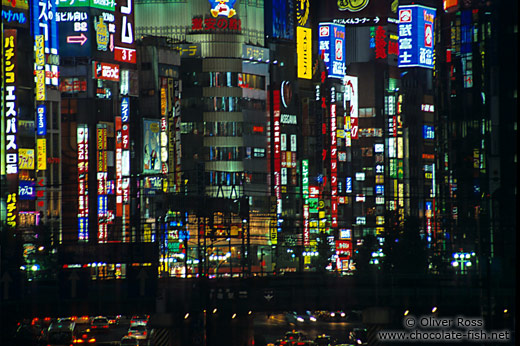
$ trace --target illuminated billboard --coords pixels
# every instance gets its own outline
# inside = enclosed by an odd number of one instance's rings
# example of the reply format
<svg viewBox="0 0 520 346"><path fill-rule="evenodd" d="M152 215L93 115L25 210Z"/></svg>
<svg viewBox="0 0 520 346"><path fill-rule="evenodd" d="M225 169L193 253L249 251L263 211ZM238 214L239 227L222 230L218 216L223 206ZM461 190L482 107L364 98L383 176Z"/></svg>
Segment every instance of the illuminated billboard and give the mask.
<svg viewBox="0 0 520 346"><path fill-rule="evenodd" d="M160 143L160 120L152 119L143 119L143 155L143 173L161 173L161 167L160 152L161 148Z"/></svg>
<svg viewBox="0 0 520 346"><path fill-rule="evenodd" d="M102 10L113 11L115 10L116 2L115 0L57 0L58 6L59 8L76 7L87 7L96 8Z"/></svg>
<svg viewBox="0 0 520 346"><path fill-rule="evenodd" d="M34 38L35 46L35 70L37 78L37 101L45 101L45 84L58 86L58 70L59 60L58 56L59 52L58 47L59 47L57 18L56 12L57 8L56 3L42 0L35 0L32 2L31 15L31 31ZM53 59L45 59L51 55Z"/></svg>
<svg viewBox="0 0 520 346"><path fill-rule="evenodd" d="M310 245L309 215L310 211L309 202L309 160L302 160L302 191L304 203L303 218L303 232L304 246Z"/></svg>
<svg viewBox="0 0 520 346"><path fill-rule="evenodd" d="M344 79L346 67L345 62L345 27L344 25L329 23L320 23L319 28L319 53L321 58L324 62L327 69L329 78L335 78Z"/></svg>
<svg viewBox="0 0 520 346"><path fill-rule="evenodd" d="M84 124L79 124L77 128L77 146L78 154L77 158L78 164L78 240L83 241L88 241L89 235L88 227L89 207L88 181L89 165L89 136L88 125Z"/></svg>
<svg viewBox="0 0 520 346"><path fill-rule="evenodd" d="M398 67L402 68L411 67L420 67L433 69L434 27L434 22L436 9L419 5L399 6L399 23L398 27L399 35L399 46Z"/></svg>
<svg viewBox="0 0 520 346"><path fill-rule="evenodd" d="M356 26L363 26L384 25L388 23L397 23L396 15L398 4L397 0L339 0L335 1L321 1L315 10L318 21L327 21L334 17L334 22L340 24Z"/></svg>
<svg viewBox="0 0 520 346"><path fill-rule="evenodd" d="M115 64L105 63L97 61L93 61L93 78L98 79L110 81L120 81L120 70L119 65Z"/></svg>
<svg viewBox="0 0 520 346"><path fill-rule="evenodd" d="M35 158L35 154L34 149L26 149L20 148L19 151L19 169L34 170Z"/></svg>
<svg viewBox="0 0 520 346"><path fill-rule="evenodd" d="M291 0L269 0L265 2L267 6L265 10L266 15L271 17L269 23L273 23L270 28L267 24L265 30L267 34L273 37L290 40L294 40L294 2Z"/></svg>
<svg viewBox="0 0 520 346"><path fill-rule="evenodd" d="M358 77L346 75L344 80L346 101L350 101L350 110L349 114L350 122L350 139L358 139L358 113Z"/></svg>
<svg viewBox="0 0 520 346"><path fill-rule="evenodd" d="M233 8L236 1L237 0L224 0L226 1L218 0L208 0L211 6L211 10L210 11L213 17L224 16L229 18L233 17L236 13L236 10Z"/></svg>
<svg viewBox="0 0 520 346"><path fill-rule="evenodd" d="M312 77L312 29L308 28L301 27L297 27L297 54L298 78L307 79L311 79Z"/></svg>
<svg viewBox="0 0 520 346"><path fill-rule="evenodd" d="M338 162L337 153L337 140L336 133L337 127L336 104L332 103L330 107L330 136L331 134L330 143L330 175L331 197L331 227L338 227L338 222L337 218L338 214L338 173L337 160Z"/></svg>
<svg viewBox="0 0 520 346"><path fill-rule="evenodd" d="M134 34L134 11L133 0L117 1L117 6L115 14L115 24L117 28L117 32L114 39L114 59L117 61L131 63L137 63Z"/></svg>
<svg viewBox="0 0 520 346"><path fill-rule="evenodd" d="M280 113L280 103L281 99L280 94L280 90L278 89L273 91L273 121L274 143L274 150L273 154L274 162L274 167L273 171L274 175L274 188L275 192L277 209L277 213L280 214L281 212L282 195L281 194L281 136Z"/></svg>
<svg viewBox="0 0 520 346"><path fill-rule="evenodd" d="M90 33L91 27L91 15L88 7L76 7L72 9L62 8L60 7L58 12L56 14L56 20L58 24L60 35L59 36L60 56L91 56L91 37Z"/></svg>
<svg viewBox="0 0 520 346"><path fill-rule="evenodd" d="M98 242L106 242L108 238L107 230L108 228L107 224L108 210L107 206L108 202L107 195L107 180L108 176L107 161L107 123L98 123L96 127L97 172L97 201L98 209L97 207L98 227Z"/></svg>

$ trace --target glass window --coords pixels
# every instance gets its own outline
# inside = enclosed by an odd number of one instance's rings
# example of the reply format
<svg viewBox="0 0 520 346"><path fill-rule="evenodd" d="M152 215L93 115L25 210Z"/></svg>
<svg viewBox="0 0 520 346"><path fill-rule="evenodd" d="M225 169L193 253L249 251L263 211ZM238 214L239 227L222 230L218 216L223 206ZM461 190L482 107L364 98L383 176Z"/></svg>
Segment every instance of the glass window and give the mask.
<svg viewBox="0 0 520 346"><path fill-rule="evenodd" d="M234 97L210 97L205 99L205 111L214 112L236 112L241 110L239 104L238 98Z"/></svg>
<svg viewBox="0 0 520 346"><path fill-rule="evenodd" d="M208 147L207 160L212 161L241 161L243 158L243 148L235 147Z"/></svg>

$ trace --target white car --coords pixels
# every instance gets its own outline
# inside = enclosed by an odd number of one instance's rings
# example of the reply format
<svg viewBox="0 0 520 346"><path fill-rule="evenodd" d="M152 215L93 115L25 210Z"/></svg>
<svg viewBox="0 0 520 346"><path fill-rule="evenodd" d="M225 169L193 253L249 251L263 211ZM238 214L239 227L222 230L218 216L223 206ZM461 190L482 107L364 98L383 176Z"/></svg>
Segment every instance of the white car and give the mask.
<svg viewBox="0 0 520 346"><path fill-rule="evenodd" d="M140 340L144 340L147 339L148 335L147 329L145 325L140 324L136 324L129 327L128 331L127 336Z"/></svg>

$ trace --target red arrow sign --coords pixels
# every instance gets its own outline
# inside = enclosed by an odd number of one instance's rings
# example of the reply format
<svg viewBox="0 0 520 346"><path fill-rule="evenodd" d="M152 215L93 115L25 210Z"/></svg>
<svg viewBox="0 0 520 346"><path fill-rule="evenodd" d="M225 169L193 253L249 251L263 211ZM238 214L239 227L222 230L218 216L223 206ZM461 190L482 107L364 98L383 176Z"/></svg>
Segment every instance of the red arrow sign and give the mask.
<svg viewBox="0 0 520 346"><path fill-rule="evenodd" d="M43 178L41 179L37 182L39 186L44 187L44 179Z"/></svg>
<svg viewBox="0 0 520 346"><path fill-rule="evenodd" d="M67 39L67 43L79 43L82 45L86 42L88 38L82 33L78 36L68 36Z"/></svg>

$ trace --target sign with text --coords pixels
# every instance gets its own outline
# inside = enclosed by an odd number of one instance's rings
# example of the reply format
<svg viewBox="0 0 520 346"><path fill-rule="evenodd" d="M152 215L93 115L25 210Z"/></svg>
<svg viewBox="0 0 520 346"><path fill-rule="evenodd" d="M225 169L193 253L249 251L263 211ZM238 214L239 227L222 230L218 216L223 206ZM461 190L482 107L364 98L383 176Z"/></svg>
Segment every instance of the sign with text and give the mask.
<svg viewBox="0 0 520 346"><path fill-rule="evenodd" d="M93 75L95 79L99 79L111 81L119 81L119 77L120 73L119 65L94 61L93 64Z"/></svg>
<svg viewBox="0 0 520 346"><path fill-rule="evenodd" d="M402 68L407 67L421 67L433 69L434 28L434 22L436 9L419 5L408 5L406 6L399 6L399 23L398 27L399 35L399 46L398 67Z"/></svg>
<svg viewBox="0 0 520 346"><path fill-rule="evenodd" d="M114 59L117 61L136 64L136 55L134 31L134 11L133 0L123 0L117 2L116 15L116 22L117 32L114 41L115 46L114 55Z"/></svg>
<svg viewBox="0 0 520 346"><path fill-rule="evenodd" d="M312 62L311 64L312 56L312 29L298 26L297 29L297 64L298 78L307 79L312 79Z"/></svg>
<svg viewBox="0 0 520 346"><path fill-rule="evenodd" d="M319 28L319 53L321 58L324 62L328 72L328 77L343 79L345 75L345 26L343 25L331 23L320 23Z"/></svg>

